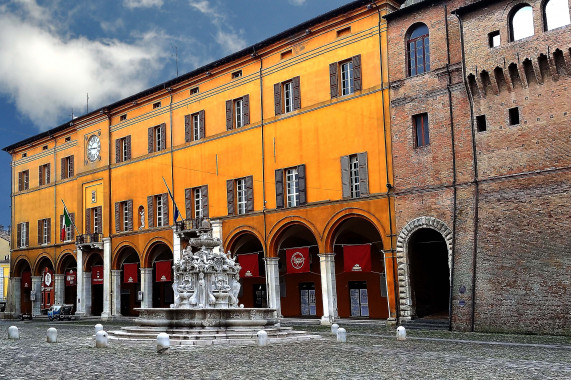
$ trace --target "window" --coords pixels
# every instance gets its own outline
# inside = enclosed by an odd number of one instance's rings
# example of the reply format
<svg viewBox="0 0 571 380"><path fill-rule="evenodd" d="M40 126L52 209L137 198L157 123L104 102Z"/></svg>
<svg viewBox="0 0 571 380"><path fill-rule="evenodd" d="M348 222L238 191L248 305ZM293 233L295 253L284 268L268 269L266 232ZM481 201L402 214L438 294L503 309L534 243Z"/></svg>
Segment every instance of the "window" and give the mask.
<svg viewBox="0 0 571 380"><path fill-rule="evenodd" d="M39 166L39 184L40 186L45 185L50 183L50 163L48 163L43 165Z"/></svg>
<svg viewBox="0 0 571 380"><path fill-rule="evenodd" d="M346 60L330 64L330 90L331 98L348 95L361 90L362 85L361 78L361 56L357 55L348 60Z"/></svg>
<svg viewBox="0 0 571 380"><path fill-rule="evenodd" d="M430 56L429 33L428 27L424 24L417 24L411 31L407 40L407 52L408 72L408 76L414 76L426 72L430 70Z"/></svg>
<svg viewBox="0 0 571 380"><path fill-rule="evenodd" d="M86 209L85 216L86 220L85 229L85 234L93 234L102 233L102 206L95 207Z"/></svg>
<svg viewBox="0 0 571 380"><path fill-rule="evenodd" d="M200 218L203 216L202 213L202 197L201 193L200 188L196 188L193 190L194 204L194 217L196 218Z"/></svg>
<svg viewBox="0 0 571 380"><path fill-rule="evenodd" d="M571 24L568 1L566 0L547 0L544 7L543 11L544 23L544 28L546 31L561 27L567 25Z"/></svg>
<svg viewBox="0 0 571 380"><path fill-rule="evenodd" d="M23 158L27 157L27 153L22 153L21 157Z"/></svg>
<svg viewBox="0 0 571 380"><path fill-rule="evenodd" d="M158 152L166 149L166 124L165 123L148 129L148 153Z"/></svg>
<svg viewBox="0 0 571 380"><path fill-rule="evenodd" d="M519 109L518 107L513 107L515 108L510 108L508 112L509 114L509 125L511 126L520 124Z"/></svg>
<svg viewBox="0 0 571 380"><path fill-rule="evenodd" d="M60 215L60 239L62 242L69 241L73 240L74 236L74 231L73 226L75 219L75 215L74 213L70 213L69 215L72 222L70 226L66 226L64 218L64 215Z"/></svg>
<svg viewBox="0 0 571 380"><path fill-rule="evenodd" d="M17 224L17 236L16 243L18 248L23 248L29 246L29 222L24 222Z"/></svg>
<svg viewBox="0 0 571 380"><path fill-rule="evenodd" d="M122 122L120 121L125 121L127 118L127 114L122 114L124 115L120 115L119 121Z"/></svg>
<svg viewBox="0 0 571 380"><path fill-rule="evenodd" d="M351 34L351 27L349 26L342 29L338 30L337 29L336 36L337 34L337 38L346 36L347 35Z"/></svg>
<svg viewBox="0 0 571 380"><path fill-rule="evenodd" d="M282 169L277 169L275 172L276 194L276 208L291 207L295 207L306 204L306 178L305 165L297 165L299 166Z"/></svg>
<svg viewBox="0 0 571 380"><path fill-rule="evenodd" d="M208 185L203 186L185 189L185 198L186 212L187 218L208 218Z"/></svg>
<svg viewBox="0 0 571 380"><path fill-rule="evenodd" d="M38 245L45 245L50 243L51 239L51 220L52 219L48 218L46 219L42 219L38 220Z"/></svg>
<svg viewBox="0 0 571 380"><path fill-rule="evenodd" d="M27 170L17 173L19 174L18 191L28 190L29 188L29 170Z"/></svg>
<svg viewBox="0 0 571 380"><path fill-rule="evenodd" d="M510 28L510 33L511 41L516 41L534 35L533 14L532 7L526 4L522 4L516 8L511 15L509 24Z"/></svg>
<svg viewBox="0 0 571 380"><path fill-rule="evenodd" d="M231 180L227 180L227 193L228 215L244 214L253 211L253 176L240 178Z"/></svg>
<svg viewBox="0 0 571 380"><path fill-rule="evenodd" d="M249 94L242 97L232 100L228 100L226 103L226 122L227 130L230 130L234 128L239 128L246 125L250 124L249 109Z"/></svg>
<svg viewBox="0 0 571 380"><path fill-rule="evenodd" d="M131 159L131 135L121 138L117 139L115 145L116 143L116 163L124 162Z"/></svg>
<svg viewBox="0 0 571 380"><path fill-rule="evenodd" d="M485 115L478 115L480 116L476 116L476 123L477 131L480 132L486 131L487 128L486 117Z"/></svg>
<svg viewBox="0 0 571 380"><path fill-rule="evenodd" d="M154 195L147 197L148 214L147 214L149 227L163 227L169 225L169 215L168 196L167 192L162 194Z"/></svg>
<svg viewBox="0 0 571 380"><path fill-rule="evenodd" d="M48 145L44 145L42 148L43 151L48 150Z"/></svg>
<svg viewBox="0 0 571 380"><path fill-rule="evenodd" d="M161 107L161 102L157 102L153 103L153 109L156 109Z"/></svg>
<svg viewBox="0 0 571 380"><path fill-rule="evenodd" d="M65 138L64 142L70 142L71 141L71 137L69 136Z"/></svg>
<svg viewBox="0 0 571 380"><path fill-rule="evenodd" d="M415 136L415 146L417 148L429 145L429 133L428 118L427 113L422 113L424 114L414 115L413 117Z"/></svg>
<svg viewBox="0 0 571 380"><path fill-rule="evenodd" d="M115 228L117 233L127 231L133 231L133 203L132 199L127 201L117 202L115 204Z"/></svg>
<svg viewBox="0 0 571 380"><path fill-rule="evenodd" d="M204 110L195 113L190 115L185 115L185 142L189 142L199 140L205 136L205 114Z"/></svg>
<svg viewBox="0 0 571 380"><path fill-rule="evenodd" d="M290 58L293 54L292 49L290 49L285 51L280 54L280 59L282 60Z"/></svg>
<svg viewBox="0 0 571 380"><path fill-rule="evenodd" d="M195 88L191 88L190 91L190 95L195 95L199 93L199 87L193 87Z"/></svg>
<svg viewBox="0 0 571 380"><path fill-rule="evenodd" d="M500 33L499 31L496 31L489 33L488 36L489 47L491 48L500 46Z"/></svg>
<svg viewBox="0 0 571 380"><path fill-rule="evenodd" d="M234 79L242 77L242 70L239 70L232 73L232 79Z"/></svg>
<svg viewBox="0 0 571 380"><path fill-rule="evenodd" d="M61 159L61 180L66 179L74 176L74 157L73 155L71 156L65 157Z"/></svg>
<svg viewBox="0 0 571 380"><path fill-rule="evenodd" d="M287 113L301 108L300 95L300 76L291 79L274 85L274 94L275 112L276 116L283 113Z"/></svg>
<svg viewBox="0 0 571 380"><path fill-rule="evenodd" d="M368 186L368 179L367 152L355 154L341 157L341 169L342 191L343 198L357 198L369 195Z"/></svg>

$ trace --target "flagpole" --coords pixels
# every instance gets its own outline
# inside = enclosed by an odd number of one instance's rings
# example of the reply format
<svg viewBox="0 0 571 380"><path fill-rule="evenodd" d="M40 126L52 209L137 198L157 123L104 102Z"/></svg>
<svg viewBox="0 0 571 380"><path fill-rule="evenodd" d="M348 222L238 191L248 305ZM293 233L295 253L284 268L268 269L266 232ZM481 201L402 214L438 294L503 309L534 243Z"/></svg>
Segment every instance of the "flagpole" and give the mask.
<svg viewBox="0 0 571 380"><path fill-rule="evenodd" d="M173 217L173 219L176 215L176 210L179 210L178 206L175 201L174 198L173 194L171 193L170 189L167 184L163 176L162 178L164 183L167 188L168 192L170 197L173 202L174 208L175 206L175 214ZM180 211L178 213L180 216ZM174 221L176 224L176 219Z"/></svg>
<svg viewBox="0 0 571 380"><path fill-rule="evenodd" d="M64 206L64 219L66 211L69 216L70 215L70 220L76 231L78 235L81 235L75 224L73 219L72 219L70 214L69 213L69 211L68 211L64 201L61 199L62 202Z"/></svg>

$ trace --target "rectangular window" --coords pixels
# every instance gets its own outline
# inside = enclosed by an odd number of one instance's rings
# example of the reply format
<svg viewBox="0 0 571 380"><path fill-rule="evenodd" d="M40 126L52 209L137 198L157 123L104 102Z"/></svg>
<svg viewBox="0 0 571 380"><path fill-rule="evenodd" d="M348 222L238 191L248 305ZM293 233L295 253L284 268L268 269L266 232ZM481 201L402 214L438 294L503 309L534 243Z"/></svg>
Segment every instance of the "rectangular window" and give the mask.
<svg viewBox="0 0 571 380"><path fill-rule="evenodd" d="M202 188L198 187L193 189L193 197L194 203L193 201L194 209L194 218L202 218L203 216L203 202L201 189Z"/></svg>
<svg viewBox="0 0 571 380"><path fill-rule="evenodd" d="M74 155L62 158L61 163L61 179L66 179L74 176Z"/></svg>
<svg viewBox="0 0 571 380"><path fill-rule="evenodd" d="M163 132L161 128L155 128L155 142L154 142L156 149L155 151L160 151L161 149L161 142L163 138L162 134Z"/></svg>
<svg viewBox="0 0 571 380"><path fill-rule="evenodd" d="M123 162L128 160L129 159L128 154L128 145L127 138L122 138L121 141L121 161Z"/></svg>
<svg viewBox="0 0 571 380"><path fill-rule="evenodd" d="M300 83L300 77L298 76L288 80L274 85L274 98L275 114L276 116L284 113L288 113L301 108Z"/></svg>
<svg viewBox="0 0 571 380"><path fill-rule="evenodd" d="M161 227L164 226L163 209L164 205L163 204L163 196L159 195L155 197L156 209L156 215L157 215L156 219L157 223L156 222L157 227Z"/></svg>
<svg viewBox="0 0 571 380"><path fill-rule="evenodd" d="M148 153L158 152L166 149L166 124L164 123L154 127L150 127L148 130Z"/></svg>
<svg viewBox="0 0 571 380"><path fill-rule="evenodd" d="M120 121L125 121L127 118L127 114L122 114L124 115L120 115L120 117L119 121L122 122Z"/></svg>
<svg viewBox="0 0 571 380"><path fill-rule="evenodd" d="M235 127L238 128L243 126L243 101L241 98L234 101L234 107L235 123Z"/></svg>
<svg viewBox="0 0 571 380"><path fill-rule="evenodd" d="M19 247L26 247L27 245L27 239L29 231L28 230L28 223L26 222L22 223L20 223L19 226L21 231L20 232Z"/></svg>
<svg viewBox="0 0 571 380"><path fill-rule="evenodd" d="M65 138L64 142L70 142L71 141L71 137L69 136Z"/></svg>
<svg viewBox="0 0 571 380"><path fill-rule="evenodd" d="M202 136L200 134L200 130L201 130L199 113L197 113L192 115L192 125L193 141L199 140Z"/></svg>
<svg viewBox="0 0 571 380"><path fill-rule="evenodd" d="M93 221L93 233L99 233L100 230L101 232L101 216L98 211L98 208L94 208L92 209Z"/></svg>
<svg viewBox="0 0 571 380"><path fill-rule="evenodd" d="M480 116L476 116L476 123L477 131L480 132L486 131L487 128L486 117L485 115L478 115Z"/></svg>
<svg viewBox="0 0 571 380"><path fill-rule="evenodd" d="M303 164L298 166L282 169L277 169L275 172L276 200L276 208L295 207L306 204L307 199L306 188L306 182L305 165Z"/></svg>
<svg viewBox="0 0 571 380"><path fill-rule="evenodd" d="M155 227L163 227L169 225L169 207L168 196L167 192L162 194L152 195L147 197L147 215L148 227L152 228ZM133 216L132 209L132 201L127 201L130 202L129 208L131 213L131 221Z"/></svg>
<svg viewBox="0 0 571 380"><path fill-rule="evenodd" d="M353 93L353 61L348 61L340 64L341 84L341 96L349 95L349 94Z"/></svg>
<svg viewBox="0 0 571 380"><path fill-rule="evenodd" d="M245 178L241 178L236 180L236 193L237 209L237 213L238 215L245 214L246 212L247 207L246 184L246 180Z"/></svg>
<svg viewBox="0 0 571 380"><path fill-rule="evenodd" d="M362 90L361 67L361 56L358 55L346 60L329 64L330 78L330 94L332 99L341 96L349 95Z"/></svg>
<svg viewBox="0 0 571 380"><path fill-rule="evenodd" d="M367 196L369 195L368 184L368 167L367 152L354 154L345 156L341 156L341 171L342 193L342 197L346 199L349 198L357 198Z"/></svg>
<svg viewBox="0 0 571 380"><path fill-rule="evenodd" d="M509 108L509 125L511 126L520 124L519 107Z"/></svg>
<svg viewBox="0 0 571 380"><path fill-rule="evenodd" d="M298 172L297 168L290 168L285 170L286 195L287 203L287 207L295 207L299 205L299 194Z"/></svg>
<svg viewBox="0 0 571 380"><path fill-rule="evenodd" d="M232 79L234 79L242 77L242 70L239 70L232 73Z"/></svg>
<svg viewBox="0 0 571 380"><path fill-rule="evenodd" d="M156 109L161 107L161 102L157 102L153 103L153 109Z"/></svg>
<svg viewBox="0 0 571 380"><path fill-rule="evenodd" d="M24 170L26 171L19 172L19 176L18 191L21 191L29 189L29 170Z"/></svg>
<svg viewBox="0 0 571 380"><path fill-rule="evenodd" d="M249 105L249 95L245 95L245 96L231 100L226 100L226 129L230 130L234 128L239 128L246 125L250 124Z"/></svg>
<svg viewBox="0 0 571 380"><path fill-rule="evenodd" d="M48 145L46 145L42 147L42 149L43 151L48 150Z"/></svg>
<svg viewBox="0 0 571 380"><path fill-rule="evenodd" d="M350 193L352 198L356 198L360 197L360 183L359 168L359 164L358 155L349 155L350 189Z"/></svg>
<svg viewBox="0 0 571 380"><path fill-rule="evenodd" d="M199 93L199 87L193 87L195 88L191 88L190 91L190 95L194 95Z"/></svg>
<svg viewBox="0 0 571 380"><path fill-rule="evenodd" d="M127 161L131 159L131 135L124 137L116 140L116 162L118 163Z"/></svg>
<svg viewBox="0 0 571 380"><path fill-rule="evenodd" d="M488 36L489 47L491 48L500 46L500 33L499 31L496 31L489 33Z"/></svg>
<svg viewBox="0 0 571 380"><path fill-rule="evenodd" d="M429 145L429 135L428 116L426 112L422 114L414 115L413 117L415 136L415 147L421 147Z"/></svg>
<svg viewBox="0 0 571 380"><path fill-rule="evenodd" d="M27 153L22 153L21 157L23 158L27 157Z"/></svg>
<svg viewBox="0 0 571 380"><path fill-rule="evenodd" d="M286 113L291 112L294 110L293 87L293 81L283 82L284 105L284 112Z"/></svg>
<svg viewBox="0 0 571 380"><path fill-rule="evenodd" d="M280 54L280 59L287 59L291 57L292 57L293 53L292 54L292 49L290 49L285 51Z"/></svg>
<svg viewBox="0 0 571 380"><path fill-rule="evenodd" d="M43 221L42 238L43 244L47 244L50 242L49 235L49 226L48 219L44 219Z"/></svg>
<svg viewBox="0 0 571 380"><path fill-rule="evenodd" d="M130 217L129 208L127 204L127 202L122 202L122 217L123 231L125 231L129 229L129 223Z"/></svg>
<svg viewBox="0 0 571 380"><path fill-rule="evenodd" d="M342 37L343 37L350 34L351 32L351 27L349 26L342 29L338 30L337 29L336 35L337 33L337 38Z"/></svg>

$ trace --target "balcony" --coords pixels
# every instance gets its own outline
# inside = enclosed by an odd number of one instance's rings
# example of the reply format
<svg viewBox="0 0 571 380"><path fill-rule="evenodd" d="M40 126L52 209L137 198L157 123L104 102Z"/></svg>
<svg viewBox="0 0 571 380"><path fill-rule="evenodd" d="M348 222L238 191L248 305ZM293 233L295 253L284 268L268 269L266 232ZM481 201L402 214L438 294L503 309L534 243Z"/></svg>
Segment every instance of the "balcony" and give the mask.
<svg viewBox="0 0 571 380"><path fill-rule="evenodd" d="M82 249L98 249L103 250L103 234L99 233L95 233L93 234L85 234L76 236L76 246Z"/></svg>
<svg viewBox="0 0 571 380"><path fill-rule="evenodd" d="M181 221L176 222L176 227L175 231L178 236L182 238L193 238L197 237L202 233L207 232L211 230L211 224L209 218L195 218L193 219L185 219Z"/></svg>

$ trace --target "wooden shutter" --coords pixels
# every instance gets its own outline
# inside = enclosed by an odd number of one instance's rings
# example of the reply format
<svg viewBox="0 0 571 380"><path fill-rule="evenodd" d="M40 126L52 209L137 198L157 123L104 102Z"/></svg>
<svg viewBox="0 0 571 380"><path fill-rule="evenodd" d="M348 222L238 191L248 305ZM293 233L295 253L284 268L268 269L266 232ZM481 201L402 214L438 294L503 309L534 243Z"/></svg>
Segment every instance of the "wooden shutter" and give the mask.
<svg viewBox="0 0 571 380"><path fill-rule="evenodd" d="M243 125L247 125L250 124L250 120L249 101L249 95L245 95L243 98Z"/></svg>
<svg viewBox="0 0 571 380"><path fill-rule="evenodd" d="M283 208L284 206L284 186L283 169L278 169L276 170L275 171L275 175L276 197L276 208Z"/></svg>
<svg viewBox="0 0 571 380"><path fill-rule="evenodd" d="M208 218L209 216L208 197L208 185L203 185L205 186L201 186L200 190L202 199L202 213L204 218Z"/></svg>
<svg viewBox="0 0 571 380"><path fill-rule="evenodd" d="M186 115L184 116L185 134L185 142L191 142L192 140L192 136L191 119L191 115Z"/></svg>
<svg viewBox="0 0 571 380"><path fill-rule="evenodd" d="M160 196L162 197L163 209L163 226L167 226L170 225L169 220L169 198L167 193L164 193Z"/></svg>
<svg viewBox="0 0 571 380"><path fill-rule="evenodd" d="M227 203L228 215L234 215L235 211L234 200L234 180L227 180Z"/></svg>
<svg viewBox="0 0 571 380"><path fill-rule="evenodd" d="M350 175L350 161L349 156L341 156L341 170L342 192L342 198L348 198L351 196Z"/></svg>
<svg viewBox="0 0 571 380"><path fill-rule="evenodd" d="M85 212L85 216L86 220L85 225L85 232L86 234L90 234L91 232L91 209L87 208Z"/></svg>
<svg viewBox="0 0 571 380"><path fill-rule="evenodd" d="M42 168L43 169L42 165L39 166L39 171L38 175L39 179L39 184L40 186L44 184L43 179L43 172Z"/></svg>
<svg viewBox="0 0 571 380"><path fill-rule="evenodd" d="M133 231L133 200L128 200L125 205L128 209L128 226L125 227L125 229L129 231Z"/></svg>
<svg viewBox="0 0 571 380"><path fill-rule="evenodd" d="M303 205L307 203L306 188L306 173L305 166L304 164L297 166L298 174L298 186L300 205Z"/></svg>
<svg viewBox="0 0 571 380"><path fill-rule="evenodd" d="M166 123L162 123L159 127L161 130L160 151L166 149Z"/></svg>
<svg viewBox="0 0 571 380"><path fill-rule="evenodd" d="M338 65L336 61L335 63L331 63L329 67L330 75L330 90L331 98L336 98L338 95L338 84L337 69Z"/></svg>
<svg viewBox="0 0 571 380"><path fill-rule="evenodd" d="M353 71L353 87L354 85L353 91L361 91L362 87L361 72L361 55L357 55L357 56L352 57Z"/></svg>
<svg viewBox="0 0 571 380"><path fill-rule="evenodd" d="M147 213L148 223L148 227L151 228L154 226L154 208L153 201L154 196L148 196L147 199Z"/></svg>
<svg viewBox="0 0 571 380"><path fill-rule="evenodd" d="M148 153L152 153L154 150L154 138L153 140L154 134L154 127L150 127L149 129L148 127Z"/></svg>
<svg viewBox="0 0 571 380"><path fill-rule="evenodd" d="M249 176L245 178L246 194L246 212L253 212L254 210L254 202L253 195L254 197L253 188L253 176Z"/></svg>
<svg viewBox="0 0 571 380"><path fill-rule="evenodd" d="M359 177L360 188L359 186L361 196L365 196L369 195L368 182L368 173L367 156L367 152L357 154L358 155Z"/></svg>
<svg viewBox="0 0 571 380"><path fill-rule="evenodd" d="M47 218L45 221L46 224L47 222L47 243L50 243L51 241L51 218Z"/></svg>
<svg viewBox="0 0 571 380"><path fill-rule="evenodd" d="M26 247L29 247L29 237L30 231L29 226L29 222L25 222L26 227L25 244Z"/></svg>
<svg viewBox="0 0 571 380"><path fill-rule="evenodd" d="M73 177L74 175L74 155L70 155L72 156L69 156L69 177Z"/></svg>
<svg viewBox="0 0 571 380"><path fill-rule="evenodd" d="M293 96L294 96L293 100L294 110L297 110L301 108L300 86L300 78L299 76L292 78Z"/></svg>
<svg viewBox="0 0 571 380"><path fill-rule="evenodd" d="M62 180L67 178L67 171L66 158L62 158L61 161L61 167L60 165L61 171L61 178Z"/></svg>
<svg viewBox="0 0 571 380"><path fill-rule="evenodd" d="M25 171L24 180L24 187L26 190L29 189L29 181L30 179L29 170L27 170Z"/></svg>
<svg viewBox="0 0 571 380"><path fill-rule="evenodd" d="M116 163L120 163L121 161L121 139L116 139L115 147L116 149Z"/></svg>
<svg viewBox="0 0 571 380"><path fill-rule="evenodd" d="M102 233L103 228L102 210L102 206L99 206L94 209L99 220L98 230L96 231L93 232L95 233Z"/></svg>
<svg viewBox="0 0 571 380"><path fill-rule="evenodd" d="M75 223L75 213L71 213L70 215L72 223L71 230L71 238L72 240L75 239L75 227L74 229Z"/></svg>
<svg viewBox="0 0 571 380"><path fill-rule="evenodd" d="M192 217L192 190L191 188L187 188L186 190L185 188L185 205L186 215L186 219L191 219Z"/></svg>
<svg viewBox="0 0 571 380"><path fill-rule="evenodd" d="M49 162L46 167L46 174L45 183L48 184L51 182L51 165Z"/></svg>
<svg viewBox="0 0 571 380"><path fill-rule="evenodd" d="M115 205L115 228L117 233L121 232L121 202L116 202Z"/></svg>
<svg viewBox="0 0 571 380"><path fill-rule="evenodd" d="M18 175L18 181L19 179L18 186L18 191L22 191L23 189L23 172L19 172ZM63 171L62 174L63 176ZM63 180L63 177L62 178Z"/></svg>
<svg viewBox="0 0 571 380"><path fill-rule="evenodd" d="M38 232L37 237L38 235L38 245L41 245L43 242L42 236L43 234L42 232L44 220L43 219L39 219L41 220L38 220L37 230Z"/></svg>
<svg viewBox="0 0 571 380"><path fill-rule="evenodd" d="M233 127L233 100L227 100L226 103L226 126L227 130L231 130Z"/></svg>
<svg viewBox="0 0 571 380"><path fill-rule="evenodd" d="M281 110L282 106L281 104L281 100L282 94L281 96L282 85L281 83L278 83L274 84L274 101L275 115L277 116L281 114Z"/></svg>
<svg viewBox="0 0 571 380"><path fill-rule="evenodd" d="M17 225L17 236L16 247L19 248L21 247L21 235L22 231L21 230L22 225L23 224L19 223Z"/></svg>
<svg viewBox="0 0 571 380"><path fill-rule="evenodd" d="M200 138L205 138L205 112L206 111L202 110L200 111L199 112L199 128Z"/></svg>
<svg viewBox="0 0 571 380"><path fill-rule="evenodd" d="M129 135L125 137L126 141L126 148L127 152L126 153L126 159L129 160L131 159L131 135Z"/></svg>

